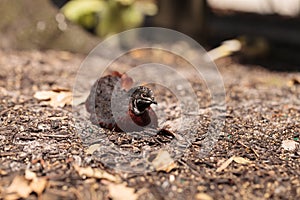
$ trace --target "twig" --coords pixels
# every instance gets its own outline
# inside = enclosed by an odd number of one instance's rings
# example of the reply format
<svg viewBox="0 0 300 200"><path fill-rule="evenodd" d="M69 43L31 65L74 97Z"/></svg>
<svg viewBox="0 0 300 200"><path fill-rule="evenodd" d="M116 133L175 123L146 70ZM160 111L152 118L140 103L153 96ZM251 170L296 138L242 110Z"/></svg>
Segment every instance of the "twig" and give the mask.
<svg viewBox="0 0 300 200"><path fill-rule="evenodd" d="M191 170L191 172L195 174L196 176L200 176L201 174L192 166L190 166L192 165L187 163L182 159L176 161L181 164Z"/></svg>
<svg viewBox="0 0 300 200"><path fill-rule="evenodd" d="M252 152L253 150L253 152L256 156L257 157L259 158L260 156L259 155L253 148L246 145L239 140L238 142L237 140L238 143L246 148L250 149Z"/></svg>
<svg viewBox="0 0 300 200"><path fill-rule="evenodd" d="M3 157L16 155L16 152L2 152L1 154L0 152L0 157Z"/></svg>

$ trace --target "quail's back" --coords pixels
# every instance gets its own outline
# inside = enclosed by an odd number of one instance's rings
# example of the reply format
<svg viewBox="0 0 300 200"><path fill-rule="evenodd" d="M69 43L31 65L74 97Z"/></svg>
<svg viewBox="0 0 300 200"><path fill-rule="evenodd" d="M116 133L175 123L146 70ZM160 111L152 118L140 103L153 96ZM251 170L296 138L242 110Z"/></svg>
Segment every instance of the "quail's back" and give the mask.
<svg viewBox="0 0 300 200"><path fill-rule="evenodd" d="M132 111L132 105L128 105L129 103L130 95L128 91L132 84L132 79L126 75L122 75L116 71L111 74L100 78L96 81L92 87L89 95L85 103L86 108L90 114L90 119L92 123L111 130L120 131L126 129L126 131L139 131L143 130L142 126L148 126L148 125L152 128L157 128L157 117L154 112L150 106L151 102L147 108L143 113L138 115ZM118 115L116 120L113 114L112 107L116 109L121 111L117 113ZM112 105L112 99L114 99L113 103L116 105ZM120 128L118 124L122 126Z"/></svg>

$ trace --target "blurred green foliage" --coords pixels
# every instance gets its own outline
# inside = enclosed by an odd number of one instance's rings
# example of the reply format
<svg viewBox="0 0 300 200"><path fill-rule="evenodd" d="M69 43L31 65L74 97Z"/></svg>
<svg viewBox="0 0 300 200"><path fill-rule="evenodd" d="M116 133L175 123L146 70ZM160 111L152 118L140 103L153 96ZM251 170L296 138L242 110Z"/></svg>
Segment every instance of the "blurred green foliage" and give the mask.
<svg viewBox="0 0 300 200"><path fill-rule="evenodd" d="M141 26L144 20L145 15L154 16L157 12L157 6L153 0L72 0L67 3L63 8L62 6L62 11L69 20L79 24L85 28L94 32L101 37L105 37L128 29L137 27Z"/></svg>

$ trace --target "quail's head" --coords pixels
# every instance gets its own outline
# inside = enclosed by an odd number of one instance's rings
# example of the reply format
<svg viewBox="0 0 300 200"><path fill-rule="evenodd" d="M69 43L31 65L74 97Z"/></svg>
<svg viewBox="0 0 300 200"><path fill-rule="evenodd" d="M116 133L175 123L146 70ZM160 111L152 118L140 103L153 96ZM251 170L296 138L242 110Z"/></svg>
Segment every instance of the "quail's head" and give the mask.
<svg viewBox="0 0 300 200"><path fill-rule="evenodd" d="M131 95L130 100L131 108L132 112L136 115L140 115L144 113L146 109L150 107L151 104L157 104L157 102L155 100L152 90L146 87L142 86L137 86L139 87L134 88L129 91Z"/></svg>

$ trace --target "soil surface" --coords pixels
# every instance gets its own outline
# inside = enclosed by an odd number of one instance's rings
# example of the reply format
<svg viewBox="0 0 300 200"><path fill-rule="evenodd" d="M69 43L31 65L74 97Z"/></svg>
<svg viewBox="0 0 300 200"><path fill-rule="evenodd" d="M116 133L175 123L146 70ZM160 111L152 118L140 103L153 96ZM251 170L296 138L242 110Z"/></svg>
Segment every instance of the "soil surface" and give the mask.
<svg viewBox="0 0 300 200"><path fill-rule="evenodd" d="M210 103L211 99L204 82L196 80L191 76L190 80L198 98L201 112L193 115L194 121L188 129L195 137L180 156L173 160L167 156L161 161L172 160L165 166L153 169L145 164L140 169L146 168L144 172L132 170L141 164L126 153L118 160L111 152L104 155L103 151L113 146L133 155L139 155L144 151L159 150L175 139L181 138L176 123L181 112L174 96L162 87L153 86L158 102L157 112L166 114L165 121L161 122L170 132L164 131L158 135L137 138L133 135L110 131L91 125L88 120L88 116L82 116L82 103L72 107L68 101L65 106L49 105L49 102L33 97L38 91L49 91L60 93L72 91L78 69L85 56L57 51L39 52L35 51L19 52L0 52L0 177L0 199L62 199L205 199L300 199L300 152L299 148L300 126L300 73L294 72L290 73L269 71L259 66L243 66L229 58L218 61L218 67L223 78L226 91L226 109L222 116L225 122L221 128L211 150L204 155L201 151L207 143L203 143L211 121ZM151 164L158 158L158 154L152 154L145 159ZM130 64L136 65L136 59L144 55L134 54ZM129 65L120 60L116 64L125 68ZM177 69L181 62L170 57L171 62L179 62Z"/></svg>

